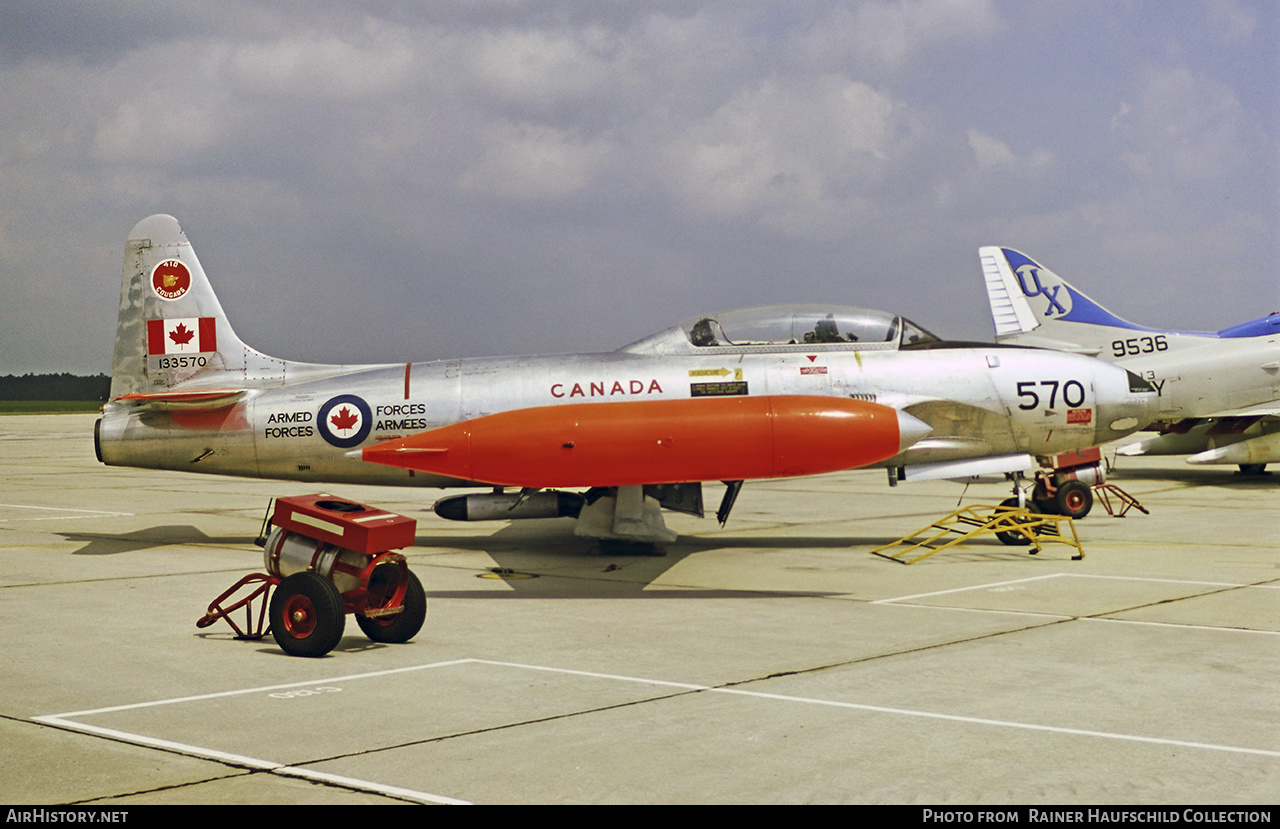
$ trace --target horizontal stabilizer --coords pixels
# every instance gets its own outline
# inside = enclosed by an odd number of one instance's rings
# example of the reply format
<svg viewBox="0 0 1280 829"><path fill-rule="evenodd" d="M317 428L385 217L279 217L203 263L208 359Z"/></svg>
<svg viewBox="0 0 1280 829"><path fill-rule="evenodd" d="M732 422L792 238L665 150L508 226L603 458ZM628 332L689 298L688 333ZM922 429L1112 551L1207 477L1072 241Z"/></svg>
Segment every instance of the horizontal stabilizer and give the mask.
<svg viewBox="0 0 1280 829"><path fill-rule="evenodd" d="M129 393L113 399L115 401L128 402L158 410L179 410L187 412L214 411L229 408L239 402L246 394L248 390L235 388L218 388L214 389L196 389L181 391L169 391L149 393Z"/></svg>

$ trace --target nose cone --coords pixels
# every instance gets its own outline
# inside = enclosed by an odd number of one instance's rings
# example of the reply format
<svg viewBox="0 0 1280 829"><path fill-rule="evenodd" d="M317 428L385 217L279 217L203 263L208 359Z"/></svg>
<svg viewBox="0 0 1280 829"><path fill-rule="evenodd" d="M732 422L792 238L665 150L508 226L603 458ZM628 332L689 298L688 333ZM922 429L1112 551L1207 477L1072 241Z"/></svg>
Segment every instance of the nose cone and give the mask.
<svg viewBox="0 0 1280 829"><path fill-rule="evenodd" d="M1154 386L1134 373L1118 366L1109 366L1107 371L1099 371L1097 392L1098 412L1096 437L1099 444L1123 437L1144 428L1156 418L1159 402L1159 396Z"/></svg>
<svg viewBox="0 0 1280 829"><path fill-rule="evenodd" d="M904 451L932 431L932 427L919 419L903 411L899 410L897 414L899 438L899 452Z"/></svg>

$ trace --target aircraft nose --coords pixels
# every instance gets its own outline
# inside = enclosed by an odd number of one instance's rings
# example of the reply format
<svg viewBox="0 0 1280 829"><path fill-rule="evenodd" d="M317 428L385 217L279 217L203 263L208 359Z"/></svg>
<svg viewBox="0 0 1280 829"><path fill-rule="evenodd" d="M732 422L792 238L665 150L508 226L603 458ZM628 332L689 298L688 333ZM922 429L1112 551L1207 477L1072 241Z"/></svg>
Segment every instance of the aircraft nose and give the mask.
<svg viewBox="0 0 1280 829"><path fill-rule="evenodd" d="M1117 366L1111 366L1104 381L1098 383L1098 406L1097 441L1102 443L1128 435L1145 427L1155 419L1159 401L1157 390L1147 381L1132 372Z"/></svg>
<svg viewBox="0 0 1280 829"><path fill-rule="evenodd" d="M897 410L899 438L899 452L904 451L933 430L928 424L904 411Z"/></svg>

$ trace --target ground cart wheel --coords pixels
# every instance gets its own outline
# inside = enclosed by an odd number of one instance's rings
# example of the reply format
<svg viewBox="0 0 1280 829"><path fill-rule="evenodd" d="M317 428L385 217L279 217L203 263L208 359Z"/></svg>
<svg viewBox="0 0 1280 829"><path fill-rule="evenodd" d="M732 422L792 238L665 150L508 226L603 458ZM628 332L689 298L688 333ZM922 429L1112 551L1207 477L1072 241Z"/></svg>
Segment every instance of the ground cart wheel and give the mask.
<svg viewBox="0 0 1280 829"><path fill-rule="evenodd" d="M312 571L304 571L285 577L276 588L271 598L269 613L272 633L278 645L287 653L292 655L314 657L323 656L333 649L342 638L345 624L345 606L337 587L329 580Z"/></svg>
<svg viewBox="0 0 1280 829"><path fill-rule="evenodd" d="M419 632L424 622L427 609L425 593L417 577L406 569L408 583L402 603L403 609L397 614L381 617L356 614L357 624L371 641L386 643L404 643ZM397 590L401 569L393 563L379 564L370 576L367 595L367 607L374 609L386 606Z"/></svg>
<svg viewBox="0 0 1280 829"><path fill-rule="evenodd" d="M1077 480L1066 482L1057 488L1055 496L1055 505L1057 513L1074 519L1083 519L1091 509L1093 500L1092 491L1089 485Z"/></svg>

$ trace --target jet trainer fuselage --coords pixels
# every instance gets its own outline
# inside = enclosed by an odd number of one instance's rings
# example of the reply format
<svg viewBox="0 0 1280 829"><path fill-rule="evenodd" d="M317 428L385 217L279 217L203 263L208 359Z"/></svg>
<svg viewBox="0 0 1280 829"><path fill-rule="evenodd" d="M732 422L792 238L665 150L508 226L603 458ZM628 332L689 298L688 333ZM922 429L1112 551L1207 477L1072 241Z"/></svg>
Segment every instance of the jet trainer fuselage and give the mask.
<svg viewBox="0 0 1280 829"><path fill-rule="evenodd" d="M462 481L371 464L349 454L350 449L500 412L541 406L742 395L813 395L864 400L901 410L931 425L930 435L879 463L884 466L903 466L991 455L1048 455L1100 444L1126 433L1144 416L1149 393L1130 391L1129 376L1087 358L1021 349L978 348L898 351L895 343L888 348L826 350L803 346L752 354L732 347L713 356L635 353L626 349L598 354L468 359L358 368L325 378L248 391L227 408L211 409L208 402L137 405L129 399L110 403L98 435L105 463L294 480L434 486L458 485Z"/></svg>
<svg viewBox="0 0 1280 829"><path fill-rule="evenodd" d="M232 329L186 237L172 216L152 216L136 226L127 243L111 395L95 434L99 456L106 464L306 481L439 487L493 485L535 489L547 486L540 466L556 465L555 487L627 486L811 474L864 466L931 471L930 477L962 476L977 459L1006 471L1026 469L1031 458L1088 448L1127 434L1151 420L1155 391L1130 372L1091 357L1018 347L948 345L900 316L840 306L780 306L700 316L635 343L606 353L462 359L369 366L323 366L269 358L243 344Z"/></svg>

